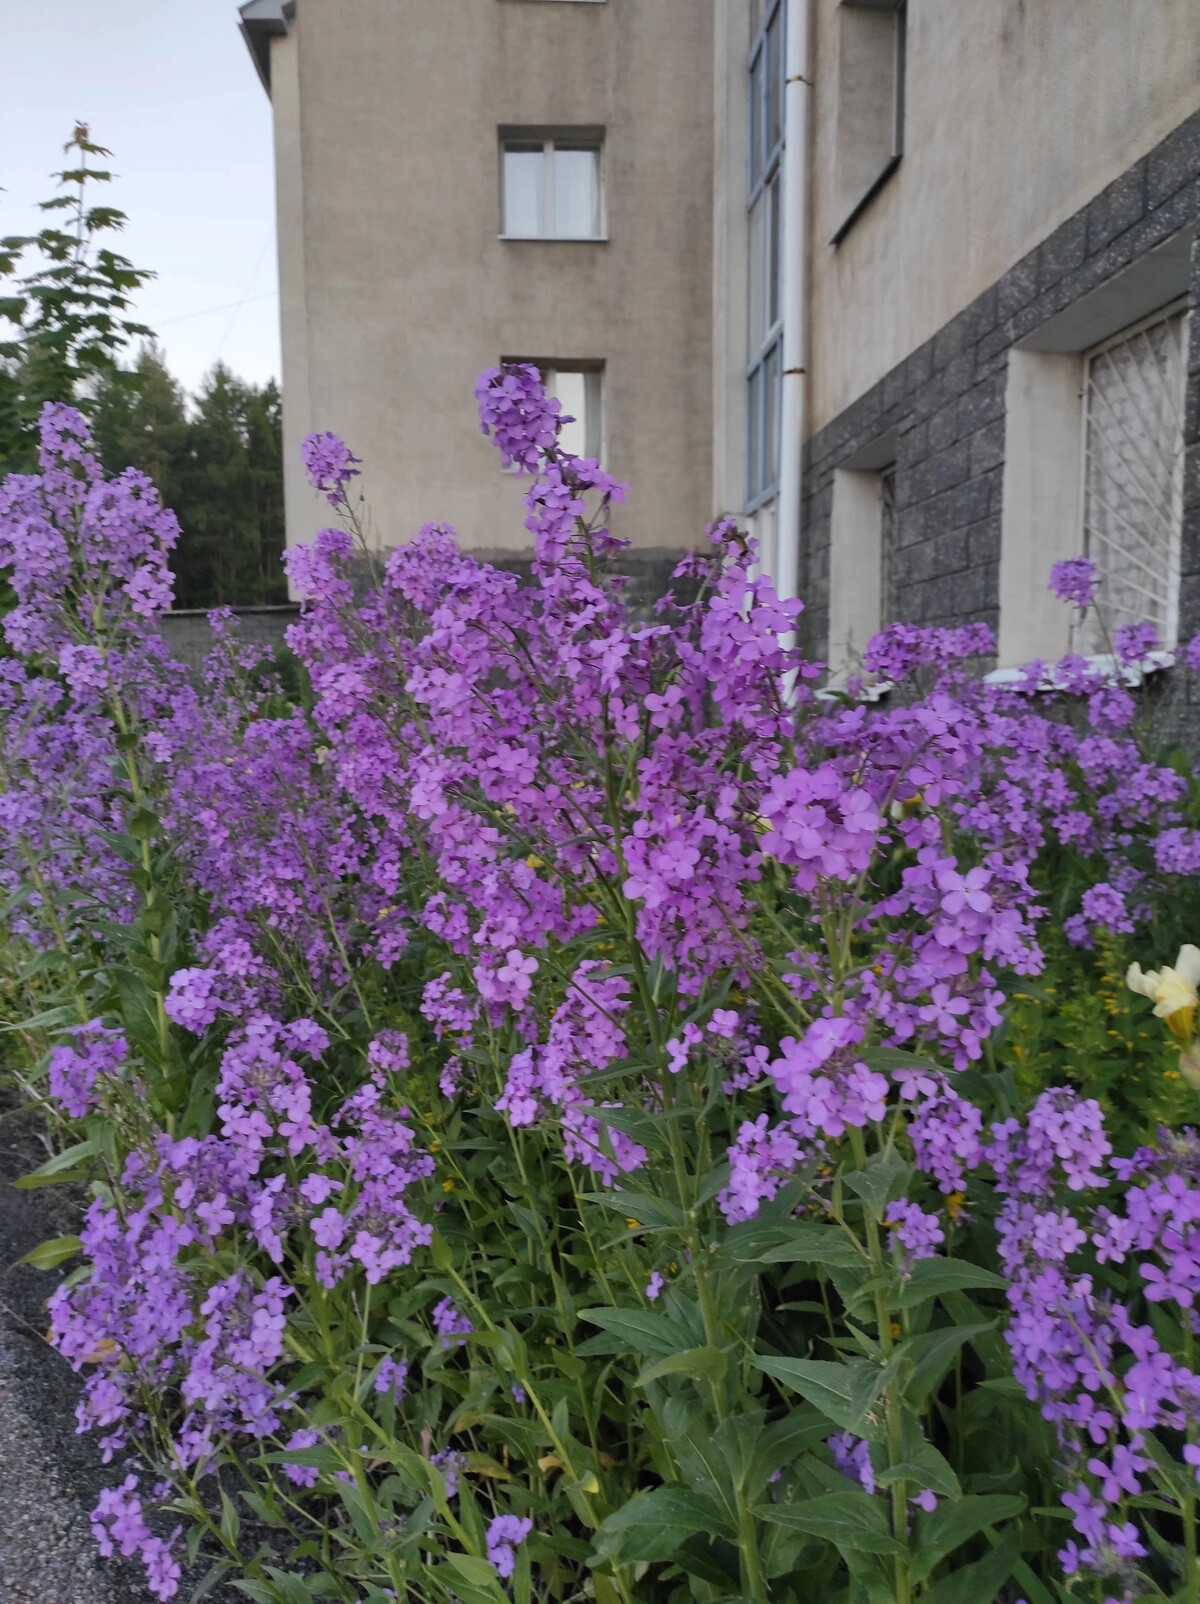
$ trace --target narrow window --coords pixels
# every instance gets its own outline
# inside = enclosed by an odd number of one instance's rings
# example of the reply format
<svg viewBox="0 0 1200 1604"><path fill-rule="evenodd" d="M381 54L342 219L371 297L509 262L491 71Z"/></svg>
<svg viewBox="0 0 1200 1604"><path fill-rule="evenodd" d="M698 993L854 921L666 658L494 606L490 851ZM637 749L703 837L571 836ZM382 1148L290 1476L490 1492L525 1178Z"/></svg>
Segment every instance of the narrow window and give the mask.
<svg viewBox="0 0 1200 1604"><path fill-rule="evenodd" d="M899 566L896 537L896 470L894 462L879 472L880 564L880 607L879 628L900 620L898 596Z"/></svg>
<svg viewBox="0 0 1200 1604"><path fill-rule="evenodd" d="M1084 409L1083 547L1099 572L1098 608L1094 620L1085 621L1084 650L1095 652L1109 649L1112 631L1121 624L1146 621L1155 625L1162 646L1172 648L1177 637L1183 490L1183 417L1186 369L1187 313L1173 307L1095 348L1085 356Z"/></svg>
<svg viewBox="0 0 1200 1604"><path fill-rule="evenodd" d="M502 235L508 238L585 239L602 237L601 142L597 136L542 137L529 134L502 138L501 186Z"/></svg>
<svg viewBox="0 0 1200 1604"><path fill-rule="evenodd" d="M831 243L838 244L900 163L904 142L906 53L907 49L906 8L904 0L842 0L838 13L837 103L834 169L839 224Z"/></svg>
<svg viewBox="0 0 1200 1604"><path fill-rule="evenodd" d="M779 471L779 424L782 345L781 262L781 162L783 143L784 10L780 0L757 0L755 36L749 59L749 161L748 165L749 259L747 405L748 453L747 510L752 512L775 496Z"/></svg>

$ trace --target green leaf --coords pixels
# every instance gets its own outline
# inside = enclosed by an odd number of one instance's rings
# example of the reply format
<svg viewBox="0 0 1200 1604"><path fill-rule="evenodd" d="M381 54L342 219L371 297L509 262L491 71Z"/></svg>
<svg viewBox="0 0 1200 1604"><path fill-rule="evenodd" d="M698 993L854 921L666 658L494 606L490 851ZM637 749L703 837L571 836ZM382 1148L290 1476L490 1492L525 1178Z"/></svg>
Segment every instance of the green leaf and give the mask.
<svg viewBox="0 0 1200 1604"><path fill-rule="evenodd" d="M867 1414L889 1379L889 1369L864 1360L837 1363L786 1358L764 1358L755 1356L751 1361L755 1366L796 1391L842 1429L863 1436Z"/></svg>
<svg viewBox="0 0 1200 1604"><path fill-rule="evenodd" d="M928 1073L943 1073L927 1060L901 1049L874 1048L861 1052L858 1056L872 1068L888 1074L900 1069L913 1069L922 1070Z"/></svg>
<svg viewBox="0 0 1200 1604"><path fill-rule="evenodd" d="M896 1351L896 1359L911 1361L913 1369L905 1388L906 1399L916 1410L922 1408L926 1399L940 1384L959 1350L974 1337L993 1328L994 1322L981 1324L945 1327L908 1338Z"/></svg>
<svg viewBox="0 0 1200 1604"><path fill-rule="evenodd" d="M223 1488L221 1492L222 1515L220 1526L221 1533L227 1540L231 1548L235 1546L240 1529L240 1521L236 1508Z"/></svg>
<svg viewBox="0 0 1200 1604"><path fill-rule="evenodd" d="M954 1573L940 1582L925 1595L928 1604L993 1604L1000 1589L1011 1574L1019 1552L1016 1545L1009 1543L994 1551L976 1563Z"/></svg>
<svg viewBox="0 0 1200 1604"><path fill-rule="evenodd" d="M908 1190L912 1175L912 1166L904 1162L894 1150L890 1149L881 1154L873 1155L865 1169L851 1172L843 1176L843 1184L862 1199L877 1220L885 1219L887 1204L904 1195Z"/></svg>
<svg viewBox="0 0 1200 1604"><path fill-rule="evenodd" d="M829 1435L827 1418L810 1404L804 1404L765 1428L757 1444L748 1484L752 1496L758 1496L774 1472L790 1464L809 1448Z"/></svg>
<svg viewBox="0 0 1200 1604"><path fill-rule="evenodd" d="M493 1593L498 1593L495 1569L487 1560L473 1555L451 1552L446 1555L447 1560L459 1573L465 1579L474 1586Z"/></svg>
<svg viewBox="0 0 1200 1604"><path fill-rule="evenodd" d="M286 1573L273 1566L266 1566L265 1571L277 1588L279 1597L287 1604L314 1604L314 1595L310 1590L304 1577L295 1573Z"/></svg>
<svg viewBox="0 0 1200 1604"><path fill-rule="evenodd" d="M758 1232L744 1237L728 1237L723 1249L737 1263L806 1263L841 1269L858 1269L866 1263L865 1257L840 1227L819 1225L802 1221L788 1221L761 1227Z"/></svg>
<svg viewBox="0 0 1200 1604"><path fill-rule="evenodd" d="M440 1585L450 1597L457 1598L464 1604L498 1604L498 1596L494 1588L482 1588L474 1584L453 1566L445 1565L424 1567L426 1575Z"/></svg>
<svg viewBox="0 0 1200 1604"><path fill-rule="evenodd" d="M941 1504L932 1514L922 1514L918 1521L912 1572L914 1581L925 1581L941 1560L982 1530L1020 1514L1026 1505L1022 1497L1010 1495L967 1495L953 1502Z"/></svg>
<svg viewBox="0 0 1200 1604"><path fill-rule="evenodd" d="M640 1191L622 1191L617 1193L607 1192L592 1192L580 1194L582 1200L598 1203L625 1217L648 1227L681 1229L685 1223L685 1216L678 1206L665 1199L654 1198Z"/></svg>
<svg viewBox="0 0 1200 1604"><path fill-rule="evenodd" d="M720 1528L722 1535L730 1535L725 1520L710 1502L683 1488L664 1485L651 1491L637 1494L601 1524L595 1534L595 1556L592 1561L607 1560L615 1565L668 1560L680 1545L692 1538L707 1535Z"/></svg>
<svg viewBox="0 0 1200 1604"><path fill-rule="evenodd" d="M896 1307L902 1309L914 1308L928 1299L950 1292L974 1288L1006 1289L1007 1283L1001 1276L987 1269L957 1259L933 1258L914 1263L910 1274L899 1295Z"/></svg>
<svg viewBox="0 0 1200 1604"><path fill-rule="evenodd" d="M696 1379L706 1379L717 1384L724 1376L727 1368L727 1356L719 1349L712 1346L703 1346L689 1349L660 1358L642 1370L637 1379L637 1385L643 1387L667 1375L679 1374Z"/></svg>
<svg viewBox="0 0 1200 1604"><path fill-rule="evenodd" d="M44 1241L16 1262L44 1271L51 1269L82 1251L83 1245L79 1235L68 1235Z"/></svg>
<svg viewBox="0 0 1200 1604"><path fill-rule="evenodd" d="M597 1308L579 1310L579 1317L601 1327L627 1344L629 1350L655 1359L682 1352L691 1340L690 1333L684 1328L669 1321L662 1316L643 1311Z"/></svg>
<svg viewBox="0 0 1200 1604"><path fill-rule="evenodd" d="M796 1505L770 1503L756 1506L754 1514L765 1521L790 1527L833 1542L843 1554L894 1554L902 1552L901 1546L888 1530L883 1507L879 1501L864 1492L847 1492L821 1495Z"/></svg>
<svg viewBox="0 0 1200 1604"><path fill-rule="evenodd" d="M64 1172L75 1170L84 1159L96 1156L102 1145L93 1137L81 1143L76 1144L53 1156L34 1171L15 1180L12 1184L18 1189L33 1189L65 1179Z"/></svg>
<svg viewBox="0 0 1200 1604"><path fill-rule="evenodd" d="M876 1478L880 1486L890 1486L901 1480L917 1488L930 1490L941 1499L958 1500L962 1495L961 1486L952 1468L941 1454L931 1444L923 1443L915 1454L908 1456L879 1473Z"/></svg>
<svg viewBox="0 0 1200 1604"><path fill-rule="evenodd" d="M14 1023L0 1027L5 1032L25 1032L67 1025L76 1025L80 1022L77 1009L71 1005L63 1004L43 1011Z"/></svg>

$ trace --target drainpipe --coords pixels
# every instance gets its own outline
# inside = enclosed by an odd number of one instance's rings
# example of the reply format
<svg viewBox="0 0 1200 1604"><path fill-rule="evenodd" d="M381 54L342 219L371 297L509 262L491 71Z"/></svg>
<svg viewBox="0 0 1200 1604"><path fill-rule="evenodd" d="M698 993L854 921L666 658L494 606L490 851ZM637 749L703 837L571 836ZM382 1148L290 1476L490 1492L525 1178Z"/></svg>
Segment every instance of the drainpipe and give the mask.
<svg viewBox="0 0 1200 1604"><path fill-rule="evenodd" d="M802 453L805 425L807 344L806 337L808 181L809 174L810 26L811 0L786 0L786 44L784 108L782 284L783 340L781 394L780 482L775 543L776 587L781 598L795 598L798 589L802 480Z"/></svg>

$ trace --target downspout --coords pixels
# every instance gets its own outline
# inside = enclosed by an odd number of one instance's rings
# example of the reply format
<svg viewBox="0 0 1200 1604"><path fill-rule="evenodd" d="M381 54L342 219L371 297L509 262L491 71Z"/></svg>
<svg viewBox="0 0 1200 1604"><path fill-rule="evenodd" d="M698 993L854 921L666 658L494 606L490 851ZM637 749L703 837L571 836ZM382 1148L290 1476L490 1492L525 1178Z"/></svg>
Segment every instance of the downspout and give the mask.
<svg viewBox="0 0 1200 1604"><path fill-rule="evenodd" d="M808 221L811 0L786 0L784 119L784 148L782 160L783 219L781 303L783 315L783 337L780 421L780 488L775 540L775 582L780 598L795 598L799 584L799 550L802 495L802 455L806 423L806 394L807 230Z"/></svg>

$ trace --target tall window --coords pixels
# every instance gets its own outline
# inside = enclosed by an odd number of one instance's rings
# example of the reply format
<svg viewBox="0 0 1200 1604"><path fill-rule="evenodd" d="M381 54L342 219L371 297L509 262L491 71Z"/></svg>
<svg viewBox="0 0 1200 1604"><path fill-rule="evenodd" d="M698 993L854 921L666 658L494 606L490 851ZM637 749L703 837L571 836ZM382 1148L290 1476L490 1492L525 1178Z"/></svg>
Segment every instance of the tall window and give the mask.
<svg viewBox="0 0 1200 1604"><path fill-rule="evenodd" d="M604 462L603 365L600 361L566 362L553 359L505 356L501 361L531 363L538 368L547 394L560 402L562 413L573 419L560 430L559 443L564 450L576 456Z"/></svg>
<svg viewBox="0 0 1200 1604"><path fill-rule="evenodd" d="M784 14L781 0L756 0L756 31L749 62L749 223L748 510L753 510L775 495L779 469L779 408L782 344L782 310L780 293L781 217L781 160L783 144Z"/></svg>
<svg viewBox="0 0 1200 1604"><path fill-rule="evenodd" d="M879 472L880 570L880 628L899 620L898 588L900 567L897 545L896 496L896 468L894 462Z"/></svg>
<svg viewBox="0 0 1200 1604"><path fill-rule="evenodd" d="M596 135L545 137L535 134L513 134L502 139L501 188L502 235L509 238L585 239L602 237L601 139Z"/></svg>
<svg viewBox="0 0 1200 1604"><path fill-rule="evenodd" d="M1082 645L1090 651L1104 650L1106 634L1122 623L1148 621L1156 626L1162 645L1172 647L1177 636L1183 489L1183 417L1186 369L1187 314L1179 308L1170 308L1096 348L1085 358L1083 548L1097 565L1100 580L1097 617Z"/></svg>

